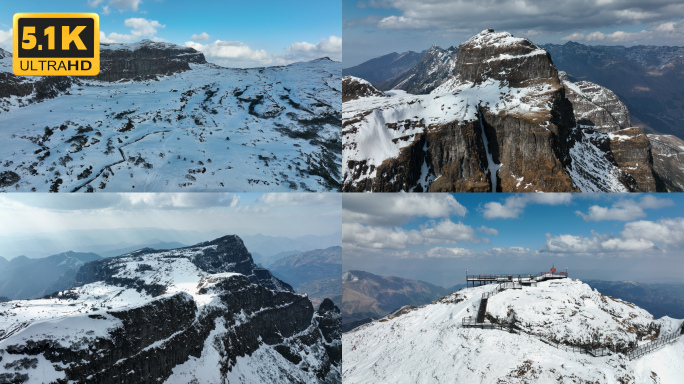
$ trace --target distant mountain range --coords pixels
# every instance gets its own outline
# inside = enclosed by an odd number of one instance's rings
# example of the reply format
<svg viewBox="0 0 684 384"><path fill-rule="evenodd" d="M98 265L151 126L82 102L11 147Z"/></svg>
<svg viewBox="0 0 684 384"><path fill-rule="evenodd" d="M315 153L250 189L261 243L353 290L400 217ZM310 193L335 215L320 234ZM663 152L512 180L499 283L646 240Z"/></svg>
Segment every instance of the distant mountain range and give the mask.
<svg viewBox="0 0 684 384"><path fill-rule="evenodd" d="M368 61L353 67L347 68L342 70L343 76L353 76L362 78L372 83L380 83L394 77L399 76L417 65L420 61L426 51L420 52L407 51L401 54L394 52Z"/></svg>
<svg viewBox="0 0 684 384"><path fill-rule="evenodd" d="M294 238L270 236L260 234L243 236L244 241L254 256L255 262L267 266L273 263L280 258L307 251L327 248L333 246L340 246L342 241L342 235L340 231L327 235L320 236L316 235L310 235Z"/></svg>
<svg viewBox="0 0 684 384"><path fill-rule="evenodd" d="M102 258L94 253L82 253L70 251L39 259L30 259L24 256L16 257L8 261L0 257L0 296L4 296L12 300L37 298L52 293L50 286L65 274L74 274L85 263Z"/></svg>
<svg viewBox="0 0 684 384"><path fill-rule="evenodd" d="M350 270L342 273L342 281L343 293L341 310L343 317L343 330L347 331L357 326L382 317L393 311L405 306L420 306L441 298L452 292L461 288L462 285L446 288L421 281L392 276L380 276L368 272L356 270Z"/></svg>
<svg viewBox="0 0 684 384"><path fill-rule="evenodd" d="M656 318L667 316L674 318L680 319L684 318L684 284L649 284L630 281L612 281L590 280L585 282L593 288L609 296L615 297L635 304L651 313Z"/></svg>
<svg viewBox="0 0 684 384"><path fill-rule="evenodd" d="M282 258L269 265L268 269L277 277L293 286L296 292L308 294L309 298L316 306L321 303L324 298L330 298L335 303L340 303L342 299L342 284L341 280L342 272L342 249L339 245L332 247L304 252Z"/></svg>

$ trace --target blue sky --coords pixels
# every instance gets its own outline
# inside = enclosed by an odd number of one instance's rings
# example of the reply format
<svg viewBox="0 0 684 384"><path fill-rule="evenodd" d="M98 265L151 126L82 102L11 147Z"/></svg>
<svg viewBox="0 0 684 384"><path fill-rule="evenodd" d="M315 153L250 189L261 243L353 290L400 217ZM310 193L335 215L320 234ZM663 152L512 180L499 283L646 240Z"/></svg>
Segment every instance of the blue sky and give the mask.
<svg viewBox="0 0 684 384"><path fill-rule="evenodd" d="M382 275L392 275L422 280L445 286L461 283L466 269L473 273L537 273L548 269L554 263L558 269L568 267L573 276L585 279L684 282L681 272L684 268L684 196L655 194L435 194L426 196L406 194L343 195L343 260L346 269L359 269Z"/></svg>
<svg viewBox="0 0 684 384"><path fill-rule="evenodd" d="M9 50L11 46L10 30L14 13L23 12L94 12L99 14L105 42L130 42L148 38L166 41L181 45L189 45L204 52L208 60L227 66L253 66L276 65L327 56L334 60L341 61L341 1L314 1L308 0L276 1L272 0L252 1L114 0L72 0L66 1L28 0L21 2L4 2L0 14L0 47ZM216 44L217 39L224 44Z"/></svg>
<svg viewBox="0 0 684 384"><path fill-rule="evenodd" d="M400 0L342 0L344 39L344 69L376 57L393 52L420 51L427 49L434 43L442 47L457 46L482 30L489 28L508 31L516 36L525 37L538 44L551 43L564 43L570 40L587 44L618 45L684 45L684 4L679 0L642 1L624 0L567 0L562 2L541 0L438 0L422 1Z"/></svg>
<svg viewBox="0 0 684 384"><path fill-rule="evenodd" d="M42 194L14 193L0 196L0 256L9 259L23 254L29 257L43 257L69 250L91 251L90 246L117 245L118 249L126 246L167 241L195 244L229 234L244 236L260 234L267 236L295 238L308 235L325 236L340 232L341 220L341 195L333 193L268 193L264 194L252 193L231 194L223 193L115 193L93 194Z"/></svg>

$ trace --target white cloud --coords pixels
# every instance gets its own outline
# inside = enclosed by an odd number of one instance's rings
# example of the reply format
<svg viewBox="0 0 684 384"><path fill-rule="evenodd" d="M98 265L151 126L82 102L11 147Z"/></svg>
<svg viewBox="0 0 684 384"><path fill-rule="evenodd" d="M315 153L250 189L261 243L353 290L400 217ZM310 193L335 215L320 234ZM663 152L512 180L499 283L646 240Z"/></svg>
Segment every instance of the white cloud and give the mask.
<svg viewBox="0 0 684 384"><path fill-rule="evenodd" d="M343 244L350 249L359 248L382 249L404 249L410 246L436 244L455 244L459 242L466 242L479 243L488 240L479 238L472 227L461 223L455 223L449 220L443 220L438 223L430 222L418 230L408 230L397 227L392 228L368 226L358 223L343 223Z"/></svg>
<svg viewBox="0 0 684 384"><path fill-rule="evenodd" d="M684 218L675 218L671 219L663 219L656 222L652 221L638 221L625 224L624 230L620 234L627 239L641 239L653 242L659 242L667 246L675 245L680 246L684 246Z"/></svg>
<svg viewBox="0 0 684 384"><path fill-rule="evenodd" d="M546 244L539 251L544 252L564 254L581 254L592 255L616 254L622 256L648 256L654 253L644 253L644 251L654 251L667 252L671 250L679 251L684 245L684 218L671 218L654 221L643 220L626 223L619 236L608 234L601 234L593 232L590 237L566 234L556 236L546 233ZM651 201L644 204L654 206L666 203L662 202Z"/></svg>
<svg viewBox="0 0 684 384"><path fill-rule="evenodd" d="M375 225L394 226L403 224L416 217L445 218L455 215L463 217L467 212L466 208L462 205L450 194L414 194L397 193L393 194L343 194L343 219L345 223L361 223Z"/></svg>
<svg viewBox="0 0 684 384"><path fill-rule="evenodd" d="M324 57L328 57L333 60L338 61L342 61L342 38L333 35L320 40L317 44L313 44L306 42L296 42L290 45L287 49L290 60L298 61L309 60Z"/></svg>
<svg viewBox="0 0 684 384"><path fill-rule="evenodd" d="M340 206L342 197L337 193L266 193L259 198L258 201L268 206L311 206L315 205L336 206Z"/></svg>
<svg viewBox="0 0 684 384"><path fill-rule="evenodd" d="M562 40L573 41L602 43L637 44L681 45L684 41L684 20L654 23L650 28L635 32L616 31L611 33L604 33L599 31L589 32L588 33L576 32L561 38Z"/></svg>
<svg viewBox="0 0 684 384"><path fill-rule="evenodd" d="M427 251L426 257L431 258L466 258L474 256L476 254L472 251L467 249L461 248L452 248L440 247L436 247Z"/></svg>
<svg viewBox="0 0 684 384"><path fill-rule="evenodd" d="M484 218L489 219L501 218L506 219L517 218L521 215L528 204L556 205L563 204L569 204L572 200L572 195L567 193L532 193L508 197L503 204L496 202L490 202L485 204L483 214Z"/></svg>
<svg viewBox="0 0 684 384"><path fill-rule="evenodd" d="M609 235L603 235L594 233L591 237L578 236L566 234L565 235L553 236L549 234L546 235L546 244L542 251L547 252L563 254L581 254L592 255L608 253L621 252L619 255L626 256L630 255L629 252L651 250L655 247L654 243L645 239L629 239L619 238Z"/></svg>
<svg viewBox="0 0 684 384"><path fill-rule="evenodd" d="M499 233L497 229L487 227L483 225L477 229L477 230L488 235L498 235Z"/></svg>
<svg viewBox="0 0 684 384"><path fill-rule="evenodd" d="M203 32L199 34L195 34L191 35L191 39L194 41L208 41L210 37L206 32Z"/></svg>
<svg viewBox="0 0 684 384"><path fill-rule="evenodd" d="M246 67L263 66L282 65L287 63L286 60L281 59L276 56L268 54L265 50L255 50L251 48L246 44L236 41L225 41L217 40L212 43L204 44L190 41L185 43L184 45L195 49L205 54L208 61L216 63L220 65L231 67Z"/></svg>
<svg viewBox="0 0 684 384"><path fill-rule="evenodd" d="M620 206L622 207L614 206L610 208L594 205L589 208L589 212L585 214L579 211L575 212L586 221L595 221L614 220L627 221L636 219L646 215L641 207L634 205Z"/></svg>
<svg viewBox="0 0 684 384"><path fill-rule="evenodd" d="M13 48L12 45L12 33L13 29L11 27L10 29L6 31L0 30L0 48L1 48L9 52L11 52Z"/></svg>
<svg viewBox="0 0 684 384"><path fill-rule="evenodd" d="M108 5L109 5L120 10L121 11L129 9L135 12L139 11L138 10L138 6L143 2L140 0L109 0Z"/></svg>
<svg viewBox="0 0 684 384"><path fill-rule="evenodd" d="M377 23L377 27L381 29L425 29L429 28L433 25L430 21L417 19L401 16L390 16L382 19Z"/></svg>
<svg viewBox="0 0 684 384"><path fill-rule="evenodd" d="M102 5L102 9L99 13L106 15L110 13L110 6L117 9L122 13L125 11L130 10L137 13L139 5L143 2L140 0L107 0L109 1L101 0L88 0L87 5L93 8L97 8L98 6Z"/></svg>
<svg viewBox="0 0 684 384"><path fill-rule="evenodd" d="M586 214L576 210L576 214L580 216L586 221L598 221L611 220L628 221L647 216L643 209L655 209L670 206L674 204L671 199L664 199L658 198L652 195L645 195L641 200L631 199L622 199L616 202L609 208L596 205L591 206Z"/></svg>
<svg viewBox="0 0 684 384"><path fill-rule="evenodd" d="M306 42L296 42L287 47L283 53L270 53L262 49L254 49L242 42L217 40L212 43L201 44L195 41L188 41L184 45L195 49L203 53L208 61L228 67L243 68L265 66L284 65L302 61L307 61L326 56L334 60L341 61L342 49L342 39L333 35L328 38L320 40L316 45Z"/></svg>
<svg viewBox="0 0 684 384"><path fill-rule="evenodd" d="M492 247L485 251L486 254L493 255L518 256L527 256L531 254L530 249L528 248L516 246L511 247Z"/></svg>
<svg viewBox="0 0 684 384"><path fill-rule="evenodd" d="M100 33L100 41L106 43L126 43L145 38L156 40L161 40L155 37L158 30L166 26L155 20L151 20L142 18L129 18L124 21L124 25L131 28L130 34L121 34L114 32L107 35L102 31Z"/></svg>
<svg viewBox="0 0 684 384"><path fill-rule="evenodd" d="M124 206L129 204L134 209L143 209L147 208L164 209L173 209L196 208L224 206L231 207L236 207L240 200L240 196L228 194L213 194L181 193L173 194L167 193L129 193L125 194L121 194Z"/></svg>

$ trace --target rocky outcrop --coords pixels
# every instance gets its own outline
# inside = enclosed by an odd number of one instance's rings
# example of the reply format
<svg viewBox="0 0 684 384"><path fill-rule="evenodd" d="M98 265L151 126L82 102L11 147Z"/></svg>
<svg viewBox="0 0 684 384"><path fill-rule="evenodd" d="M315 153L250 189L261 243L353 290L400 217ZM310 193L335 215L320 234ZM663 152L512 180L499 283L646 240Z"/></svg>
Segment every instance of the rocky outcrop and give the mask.
<svg viewBox="0 0 684 384"><path fill-rule="evenodd" d="M442 49L434 44L430 49L426 51L419 62L411 69L399 75L377 84L378 88L382 90L400 89L412 94L425 94L429 93L446 80L453 72L455 67L457 48L453 47Z"/></svg>
<svg viewBox="0 0 684 384"><path fill-rule="evenodd" d="M459 46L456 58L457 63L454 74L459 77L461 82L470 82L478 84L488 79L508 82L512 86L516 87L527 86L532 79L546 79L558 81L558 73L551 60L550 56L547 52L526 39L516 38L505 32L496 32L492 29L488 29L475 36Z"/></svg>
<svg viewBox="0 0 684 384"><path fill-rule="evenodd" d="M360 78L349 76L345 76L342 80L342 101L344 102L357 99L360 97L384 96L384 93L378 90L368 82Z"/></svg>
<svg viewBox="0 0 684 384"><path fill-rule="evenodd" d="M98 80L112 82L126 79L151 78L190 70L190 63L202 64L206 63L204 55L192 48L173 45L175 44L155 42L148 40L133 44L112 44L102 43L100 53L101 66L100 73L94 78Z"/></svg>
<svg viewBox="0 0 684 384"><path fill-rule="evenodd" d="M329 298L325 298L321 303L316 313L316 318L318 326L325 341L325 347L331 359L335 362L342 362L342 346L341 342L342 332L341 328L342 320L342 316L339 308Z"/></svg>
<svg viewBox="0 0 684 384"><path fill-rule="evenodd" d="M639 192L655 192L661 188L657 188L657 177L654 173L653 160L650 143L648 138L641 128L635 127L631 127L616 132L609 136L609 152L614 159L615 163L623 172L628 180L626 184L628 184L630 191Z"/></svg>
<svg viewBox="0 0 684 384"><path fill-rule="evenodd" d="M653 159L653 167L658 181L662 182L664 190L671 192L684 192L684 140L674 136L670 135L649 134L648 137L651 147Z"/></svg>
<svg viewBox="0 0 684 384"><path fill-rule="evenodd" d="M24 97L31 96L28 101L29 103L38 102L47 99L55 98L60 94L67 92L74 82L71 77L59 76L50 76L26 79L26 77L18 76L8 72L0 72L0 98L4 98L12 96Z"/></svg>
<svg viewBox="0 0 684 384"><path fill-rule="evenodd" d="M566 73L562 71L558 73L565 88L566 96L572 104L574 115L578 125L591 128L601 132L611 132L630 127L631 125L629 111L625 105L613 91L594 83L586 81L572 82L569 78Z"/></svg>

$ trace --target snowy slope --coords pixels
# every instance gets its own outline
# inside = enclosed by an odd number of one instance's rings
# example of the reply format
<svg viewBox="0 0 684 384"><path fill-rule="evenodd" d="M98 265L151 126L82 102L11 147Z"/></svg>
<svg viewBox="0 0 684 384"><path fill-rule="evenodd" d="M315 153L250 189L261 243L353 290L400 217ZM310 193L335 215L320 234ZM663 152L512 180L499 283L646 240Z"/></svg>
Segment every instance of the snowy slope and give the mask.
<svg viewBox="0 0 684 384"><path fill-rule="evenodd" d="M494 290L497 285L491 285L461 290L433 303L393 318L385 318L343 335L343 379L345 383L451 383L455 382L508 383L571 383L581 382L604 383L683 383L684 379L680 374L684 366L684 338L653 353L631 361L620 353L597 357L560 348L537 337L573 344L581 344L595 340L610 344L644 343L658 334L674 331L683 321L666 318L654 320L650 314L632 304L604 296L577 280L560 280L538 283L538 287L525 287L521 290L507 290L490 297L487 310L492 316L512 320L525 331L516 333L494 329L466 328L462 326L463 318L476 315L482 294Z"/></svg>
<svg viewBox="0 0 684 384"><path fill-rule="evenodd" d="M106 265L100 269L90 267L91 273L102 274L100 280L38 300L12 301L0 304L0 375L28 375L26 383L44 383L76 377L84 372L91 371L89 378L106 381L100 373L116 382L121 382L117 375L123 368L145 366L146 360L169 372L149 373L124 370L125 376L134 383L143 376L145 382L187 383L196 380L203 382L263 382L286 383L291 381L317 383L340 375L333 369L326 373L325 365L330 363L311 305L306 296L284 291L269 290L250 282L245 275L231 272L208 273L197 260L216 250L219 245L200 245L192 247L158 252L140 251L105 261ZM299 361L287 359L277 348L283 348L300 357ZM272 334L273 321L279 323L277 335ZM107 358L113 347L116 351L113 361ZM30 349L35 344L45 345L43 350ZM184 344L194 349L184 353ZM230 270L232 265L222 265L223 270ZM292 333L293 324L301 330ZM163 354L175 350L170 357ZM24 368L11 369L15 364ZM261 332L257 338L251 332ZM189 353L186 359L178 358Z"/></svg>
<svg viewBox="0 0 684 384"><path fill-rule="evenodd" d="M161 77L157 80L124 80L110 83L84 78L75 79L70 89L55 98L36 103L30 101L35 95L24 97L11 96L0 99L0 174L11 172L21 177L17 183L0 183L1 191L84 191L88 190L125 191L319 191L337 190L340 179L341 64L326 58L280 67L245 69L228 69L209 64L189 64L192 70ZM11 57L0 58L0 70L11 73ZM107 49L133 49L137 47L116 45ZM24 81L38 81L35 77Z"/></svg>

